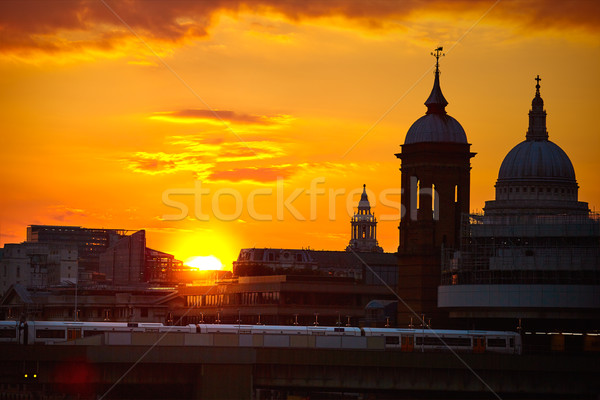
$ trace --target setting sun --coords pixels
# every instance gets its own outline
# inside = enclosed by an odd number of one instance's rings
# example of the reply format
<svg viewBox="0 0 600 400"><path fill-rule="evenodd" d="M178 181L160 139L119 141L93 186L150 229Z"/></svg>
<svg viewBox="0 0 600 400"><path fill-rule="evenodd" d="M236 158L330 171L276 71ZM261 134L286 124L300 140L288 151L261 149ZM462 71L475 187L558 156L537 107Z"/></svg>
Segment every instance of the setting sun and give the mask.
<svg viewBox="0 0 600 400"><path fill-rule="evenodd" d="M191 257L185 261L185 265L200 270L221 270L223 267L222 262L216 257L212 255L208 256L199 256Z"/></svg>

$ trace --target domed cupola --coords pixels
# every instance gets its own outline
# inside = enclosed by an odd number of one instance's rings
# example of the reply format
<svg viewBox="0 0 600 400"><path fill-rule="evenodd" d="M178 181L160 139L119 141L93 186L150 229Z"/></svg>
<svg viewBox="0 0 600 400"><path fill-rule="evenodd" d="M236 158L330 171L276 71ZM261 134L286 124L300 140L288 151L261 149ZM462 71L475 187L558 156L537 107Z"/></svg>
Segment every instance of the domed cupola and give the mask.
<svg viewBox="0 0 600 400"><path fill-rule="evenodd" d="M526 140L515 146L506 156L501 164L496 185L496 201L488 201L485 208L486 214L511 214L525 212L560 214L587 212L587 203L578 202L578 187L573 166L567 154L557 145L550 141L546 127L546 113L540 93L539 74L536 78L536 91L529 114L529 127L526 134Z"/></svg>
<svg viewBox="0 0 600 400"><path fill-rule="evenodd" d="M358 206L358 211L351 220L351 227L352 233L350 242L346 249L347 251L368 252L383 252L383 250L378 244L376 237L377 220L371 212L370 204L366 190L366 185L363 185L363 191Z"/></svg>
<svg viewBox="0 0 600 400"><path fill-rule="evenodd" d="M415 121L408 131L405 138L404 144L410 144L426 142L433 142L467 143L467 138L464 130L460 123L455 119L447 114L445 108L448 104L441 90L440 84L439 57L443 48L439 47L432 55L436 56L435 78L432 90L428 98L424 104L427 106L427 110L426 115Z"/></svg>

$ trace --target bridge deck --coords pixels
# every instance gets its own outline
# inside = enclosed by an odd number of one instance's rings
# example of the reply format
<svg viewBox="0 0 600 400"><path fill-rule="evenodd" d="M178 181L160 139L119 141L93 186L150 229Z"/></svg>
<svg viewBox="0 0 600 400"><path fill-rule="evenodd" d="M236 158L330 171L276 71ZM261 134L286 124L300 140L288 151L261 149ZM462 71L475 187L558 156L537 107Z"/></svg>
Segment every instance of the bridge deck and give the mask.
<svg viewBox="0 0 600 400"><path fill-rule="evenodd" d="M468 395L483 398L491 398L491 389L503 398L547 398L551 396L595 398L600 391L600 366L597 355L585 354L512 355L492 354L460 354L460 359L451 353L404 353L392 351L344 349L315 349L231 347L148 346L134 345L28 345L0 345L0 392L23 391L46 393L80 393L80 398L99 398L110 389L109 398L216 398L249 399L262 390L294 391L300 393L323 392L350 392L370 394L372 398L429 397L436 397L443 393L445 397Z"/></svg>

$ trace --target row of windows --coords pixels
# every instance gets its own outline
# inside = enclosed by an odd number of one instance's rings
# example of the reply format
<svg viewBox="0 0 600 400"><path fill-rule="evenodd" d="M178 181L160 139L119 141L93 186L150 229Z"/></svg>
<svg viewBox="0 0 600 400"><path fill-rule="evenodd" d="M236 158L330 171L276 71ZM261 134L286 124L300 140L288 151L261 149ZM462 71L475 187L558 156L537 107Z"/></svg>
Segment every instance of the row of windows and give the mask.
<svg viewBox="0 0 600 400"><path fill-rule="evenodd" d="M489 284L600 284L600 274L596 271L575 270L571 271L560 270L552 271L522 270L482 270L478 271L452 272L442 272L442 285Z"/></svg>
<svg viewBox="0 0 600 400"><path fill-rule="evenodd" d="M532 193L536 192L535 187L522 187L522 192L526 193L528 191ZM505 188L500 188L499 192L502 193L510 193L514 192L512 187L508 188L504 187ZM574 194L575 193L575 189L567 189L561 188L560 193ZM521 188L520 187L516 187L514 191L519 194ZM547 187L546 190L547 194L552 192L552 188ZM541 194L544 190L544 188L538 188L537 192ZM559 189L558 188L554 188L553 192L555 193L559 193Z"/></svg>
<svg viewBox="0 0 600 400"><path fill-rule="evenodd" d="M104 308L91 309L77 310L78 314L78 319L94 319L101 318L105 320L110 320L114 314L118 318L123 319L138 316L133 308L123 307L114 309L102 309ZM67 317L72 318L74 312L73 308L49 308L45 310L44 314L46 318L63 318ZM143 318L147 318L149 314L149 308L143 307L139 309L139 316Z"/></svg>
<svg viewBox="0 0 600 400"><path fill-rule="evenodd" d="M250 293L218 294L208 295L192 295L186 296L186 305L195 307L206 306L239 305L273 304L279 304L280 296L279 292L252 292Z"/></svg>
<svg viewBox="0 0 600 400"><path fill-rule="evenodd" d="M248 293L218 294L210 295L190 295L186 296L186 306L191 307L199 307L237 305L263 305L268 304L324 306L355 306L361 303L360 296L351 294L319 293L291 292L286 292L282 294L278 292L250 292Z"/></svg>
<svg viewBox="0 0 600 400"><path fill-rule="evenodd" d="M424 345L429 346L442 346L446 345L451 347L462 346L471 347L471 338L443 337L445 338L437 337L431 337L416 337L416 346ZM489 347L506 348L506 338L487 338L487 346ZM396 336L395 338L395 342L390 341L395 337L386 337L386 344L399 344ZM514 339L511 338L511 346L514 346Z"/></svg>

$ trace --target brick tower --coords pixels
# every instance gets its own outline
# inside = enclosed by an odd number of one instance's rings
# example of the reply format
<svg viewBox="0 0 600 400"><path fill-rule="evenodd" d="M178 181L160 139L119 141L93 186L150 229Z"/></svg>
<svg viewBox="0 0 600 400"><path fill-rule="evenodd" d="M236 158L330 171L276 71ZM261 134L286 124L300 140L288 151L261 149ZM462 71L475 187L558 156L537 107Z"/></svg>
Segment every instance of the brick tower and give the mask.
<svg viewBox="0 0 600 400"><path fill-rule="evenodd" d="M424 314L426 322L430 320L433 326L442 327L445 317L437 308L437 289L440 283L442 250L450 248L459 248L461 216L469 214L470 182L470 158L476 154L471 152L464 129L457 120L447 114L445 108L448 103L441 92L440 81L439 57L443 55L441 46L432 53L436 58L435 77L431 93L425 103L427 107L426 114L417 120L408 131L400 153L395 155L401 160L402 213L399 228L400 234L398 251L399 259L399 294L406 304L399 303L398 325L403 327L411 321L420 324L415 316Z"/></svg>

